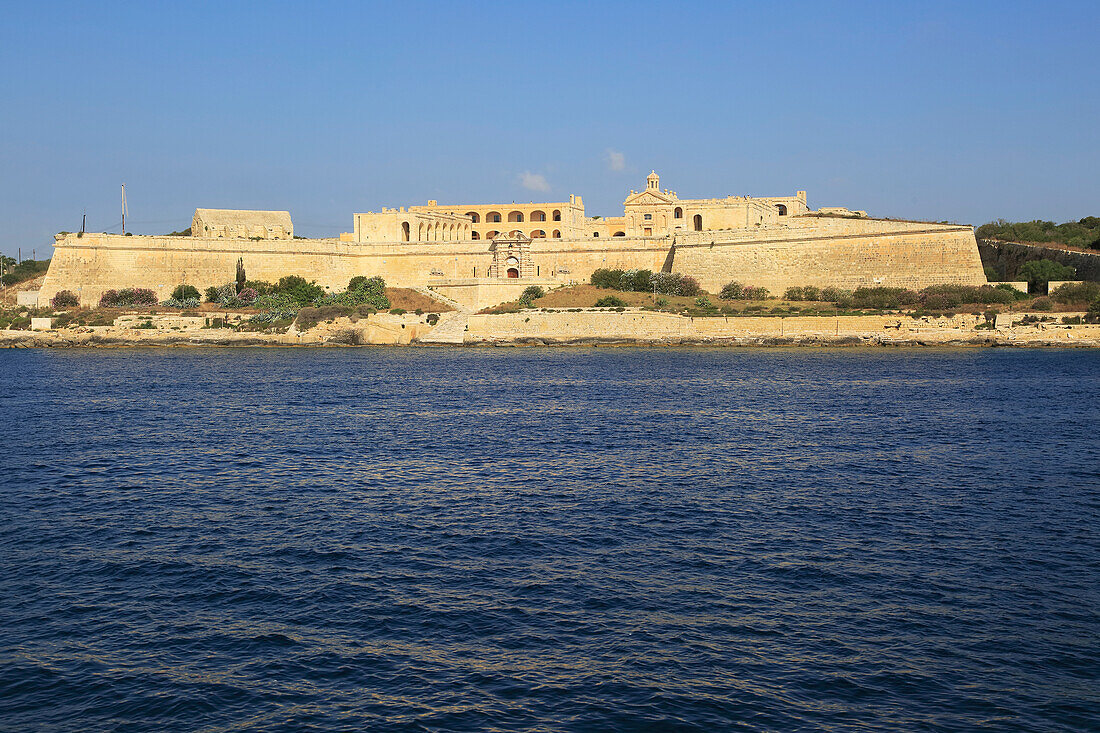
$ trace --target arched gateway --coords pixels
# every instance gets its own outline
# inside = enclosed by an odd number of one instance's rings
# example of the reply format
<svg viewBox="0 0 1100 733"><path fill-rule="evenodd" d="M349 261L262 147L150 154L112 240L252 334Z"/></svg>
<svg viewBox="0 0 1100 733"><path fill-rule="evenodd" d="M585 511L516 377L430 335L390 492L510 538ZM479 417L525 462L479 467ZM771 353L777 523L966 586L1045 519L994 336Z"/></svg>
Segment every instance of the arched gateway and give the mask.
<svg viewBox="0 0 1100 733"><path fill-rule="evenodd" d="M506 235L502 234L495 237L491 246L493 257L493 262L489 270L489 278L515 279L533 277L535 273L535 268L531 262L530 247L532 240L521 232L514 231Z"/></svg>

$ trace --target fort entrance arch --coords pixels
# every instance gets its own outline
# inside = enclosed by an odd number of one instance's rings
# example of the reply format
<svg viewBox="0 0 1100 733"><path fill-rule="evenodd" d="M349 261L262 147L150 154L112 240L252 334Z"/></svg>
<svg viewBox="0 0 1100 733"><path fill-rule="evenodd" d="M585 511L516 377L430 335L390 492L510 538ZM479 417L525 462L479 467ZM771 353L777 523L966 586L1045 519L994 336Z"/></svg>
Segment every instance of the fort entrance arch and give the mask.
<svg viewBox="0 0 1100 733"><path fill-rule="evenodd" d="M495 237L491 246L493 257L493 262L489 270L489 277L508 279L530 278L535 276L535 267L532 263L530 254L531 238L518 231L514 231L508 234L500 234Z"/></svg>

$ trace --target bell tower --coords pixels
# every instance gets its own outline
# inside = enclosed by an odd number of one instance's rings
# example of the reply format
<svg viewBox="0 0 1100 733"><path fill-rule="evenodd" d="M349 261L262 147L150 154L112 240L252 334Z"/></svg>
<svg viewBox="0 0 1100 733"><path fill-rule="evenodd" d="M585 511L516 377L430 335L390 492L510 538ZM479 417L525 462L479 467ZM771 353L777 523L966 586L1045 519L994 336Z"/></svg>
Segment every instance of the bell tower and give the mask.
<svg viewBox="0 0 1100 733"><path fill-rule="evenodd" d="M659 191L659 176L654 172L656 171L651 171L651 174L647 178L647 190Z"/></svg>

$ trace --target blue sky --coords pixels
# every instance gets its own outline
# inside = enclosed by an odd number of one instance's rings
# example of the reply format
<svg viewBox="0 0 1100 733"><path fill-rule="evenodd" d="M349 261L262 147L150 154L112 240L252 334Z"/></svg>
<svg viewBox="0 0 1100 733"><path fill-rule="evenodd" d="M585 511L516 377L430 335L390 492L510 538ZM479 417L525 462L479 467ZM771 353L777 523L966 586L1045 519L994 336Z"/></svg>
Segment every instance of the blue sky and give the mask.
<svg viewBox="0 0 1100 733"><path fill-rule="evenodd" d="M119 186L126 183L132 232L162 233L188 226L195 207L290 209L298 233L319 237L351 229L351 213L413 203L562 200L572 193L583 195L589 214L620 215L622 198L655 167L664 185L685 197L809 193L810 204L866 209L873 215L980 223L996 218L1069 220L1100 213L1100 2L649 3L519 2L417 3L257 2L9 3L0 26L0 252L48 251L54 231L76 229L86 207L90 230L118 229Z"/></svg>

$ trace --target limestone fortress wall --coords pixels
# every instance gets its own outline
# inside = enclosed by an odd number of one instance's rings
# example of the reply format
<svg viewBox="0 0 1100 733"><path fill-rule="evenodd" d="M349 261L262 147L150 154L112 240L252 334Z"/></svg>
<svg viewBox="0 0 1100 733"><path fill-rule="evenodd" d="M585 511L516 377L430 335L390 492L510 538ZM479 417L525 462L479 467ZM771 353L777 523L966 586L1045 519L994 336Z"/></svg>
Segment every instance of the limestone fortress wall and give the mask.
<svg viewBox="0 0 1100 733"><path fill-rule="evenodd" d="M776 295L789 286L814 285L850 288L879 285L918 288L935 284L982 284L986 280L971 226L871 219L843 209L832 215L815 214L804 207L805 193L773 200L731 196L727 199L682 200L654 185L655 173L646 192L629 196L626 216L621 219L585 218L577 196L567 203L524 205L563 215L558 222L547 216L554 236L528 238L518 222L488 222L434 205L412 216L405 209L355 216L356 233L330 239L296 239L287 212L227 212L199 209L190 236L151 236L84 233L59 235L39 301L44 303L60 290L77 292L82 304L94 305L105 290L146 286L164 300L182 282L203 289L232 281L240 257L249 279L274 281L293 273L340 291L354 275L381 275L391 285L447 288L480 283L482 292L511 297L515 288L494 286L585 282L596 268L634 268L678 272L696 277L704 288L714 293L731 280L767 288ZM396 241L372 241L364 232L390 231ZM481 207L507 215L512 206Z"/></svg>

